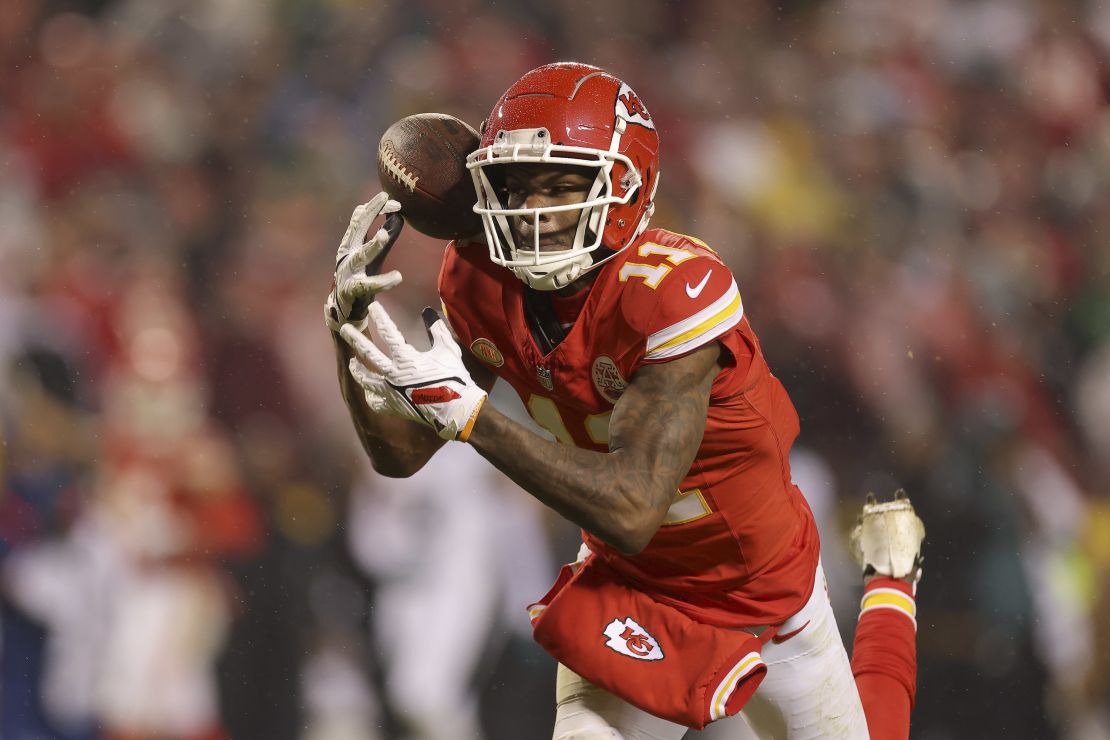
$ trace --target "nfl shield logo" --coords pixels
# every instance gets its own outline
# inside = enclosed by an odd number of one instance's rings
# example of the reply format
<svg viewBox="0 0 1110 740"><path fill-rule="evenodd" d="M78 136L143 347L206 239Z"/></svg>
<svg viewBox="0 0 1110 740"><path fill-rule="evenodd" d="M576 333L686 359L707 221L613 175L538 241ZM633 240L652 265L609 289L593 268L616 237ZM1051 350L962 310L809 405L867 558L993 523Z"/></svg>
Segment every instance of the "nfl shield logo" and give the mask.
<svg viewBox="0 0 1110 740"><path fill-rule="evenodd" d="M551 372L548 368L541 366L536 366L537 378L542 386L549 391L553 389L553 381Z"/></svg>

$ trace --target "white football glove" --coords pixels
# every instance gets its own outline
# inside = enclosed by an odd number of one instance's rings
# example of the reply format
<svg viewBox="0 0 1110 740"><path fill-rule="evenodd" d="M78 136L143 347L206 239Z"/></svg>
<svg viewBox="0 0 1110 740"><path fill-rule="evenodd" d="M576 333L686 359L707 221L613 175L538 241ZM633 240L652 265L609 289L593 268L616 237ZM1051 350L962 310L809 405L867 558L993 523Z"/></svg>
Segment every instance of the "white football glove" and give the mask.
<svg viewBox="0 0 1110 740"><path fill-rule="evenodd" d="M368 308L370 322L387 347L388 356L351 324L343 325L340 334L357 356L350 361L349 371L364 390L369 408L376 413L387 413L430 426L443 439L466 441L488 394L475 384L463 363L461 350L444 321L434 309L425 308L422 315L432 346L430 350L422 352L409 345L380 303L372 303Z"/></svg>
<svg viewBox="0 0 1110 740"><path fill-rule="evenodd" d="M332 331L338 332L343 324L353 323L360 328L364 328L367 307L378 293L393 288L402 281L401 272L394 270L382 275L376 274L402 228L403 220L398 213L400 204L392 200L383 192L355 209L337 252L333 287L325 302L324 310L325 322ZM391 214L371 240L365 241L368 230L375 219L381 214Z"/></svg>

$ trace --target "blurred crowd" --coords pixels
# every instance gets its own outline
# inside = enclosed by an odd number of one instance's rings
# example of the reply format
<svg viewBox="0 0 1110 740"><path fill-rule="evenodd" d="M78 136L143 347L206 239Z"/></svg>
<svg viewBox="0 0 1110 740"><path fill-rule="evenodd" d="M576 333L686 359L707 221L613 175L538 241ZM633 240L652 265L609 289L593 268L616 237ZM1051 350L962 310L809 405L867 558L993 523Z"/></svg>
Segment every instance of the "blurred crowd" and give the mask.
<svg viewBox="0 0 1110 740"><path fill-rule="evenodd" d="M524 605L544 592L558 562L574 555L576 534L458 444L410 481L383 480L367 470L337 391L335 361L320 310L349 210L376 192L376 140L393 120L416 111L446 111L478 125L500 93L527 69L561 58L599 64L630 82L654 116L664 145L657 225L699 236L721 252L737 276L749 317L803 418L794 471L818 515L841 628L851 637L860 584L843 554L843 536L865 493L908 489L929 531L920 601L916 738L1110 738L1110 8L1110 0L785 0L608 0L375 0L3 0L0 12L0 738L173 738L545 738L551 730L554 664L530 642ZM413 309L434 302L440 244L406 229L389 261L406 279L384 302Z"/></svg>

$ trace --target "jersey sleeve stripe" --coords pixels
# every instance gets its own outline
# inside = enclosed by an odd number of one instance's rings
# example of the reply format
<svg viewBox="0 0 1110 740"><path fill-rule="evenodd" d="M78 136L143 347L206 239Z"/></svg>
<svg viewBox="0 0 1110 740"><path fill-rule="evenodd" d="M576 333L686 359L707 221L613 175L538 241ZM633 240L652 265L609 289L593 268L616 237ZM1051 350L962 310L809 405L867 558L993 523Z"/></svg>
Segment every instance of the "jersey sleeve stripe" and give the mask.
<svg viewBox="0 0 1110 740"><path fill-rule="evenodd" d="M658 359L681 354L704 344L720 335L738 323L742 316L742 305L738 294L732 302L723 310L685 332L649 350L646 355L646 359Z"/></svg>
<svg viewBox="0 0 1110 740"><path fill-rule="evenodd" d="M734 280L727 292L714 303L690 317L679 322L648 337L645 359L651 360L669 357L681 354L704 344L720 335L740 322L743 315L743 304L737 287Z"/></svg>

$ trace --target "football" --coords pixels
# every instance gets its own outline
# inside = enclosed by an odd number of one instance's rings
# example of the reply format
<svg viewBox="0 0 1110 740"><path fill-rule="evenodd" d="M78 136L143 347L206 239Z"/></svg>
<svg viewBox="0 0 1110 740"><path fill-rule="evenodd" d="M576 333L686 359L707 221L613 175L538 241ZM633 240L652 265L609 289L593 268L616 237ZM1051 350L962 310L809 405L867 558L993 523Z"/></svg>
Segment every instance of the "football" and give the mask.
<svg viewBox="0 0 1110 740"><path fill-rule="evenodd" d="M423 113L406 117L389 126L380 140L377 159L379 176L383 189L401 205L401 212L406 222L422 233L438 239L456 239L474 236L482 230L481 218L473 212L476 197L471 177L465 165L466 156L476 150L480 141L478 133L465 122L453 116L439 113Z"/></svg>

